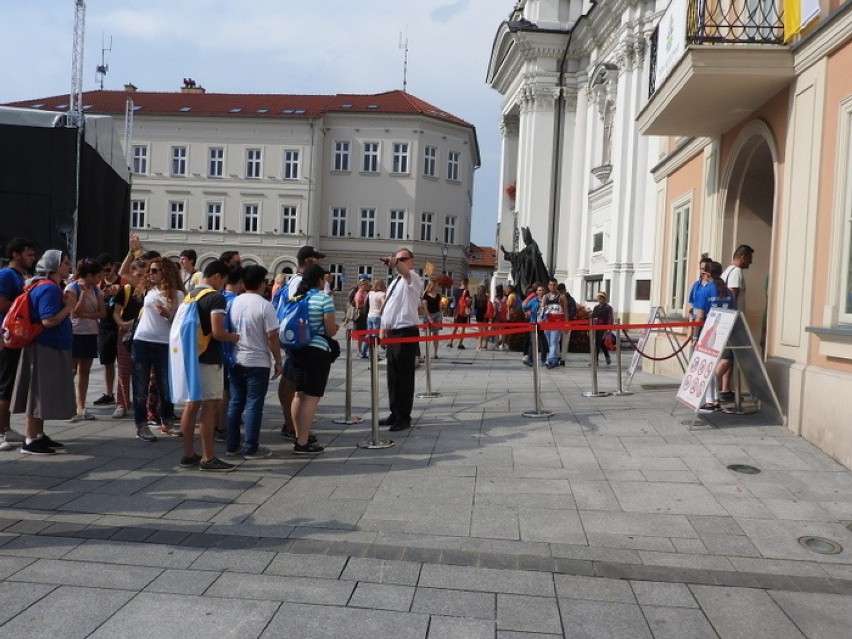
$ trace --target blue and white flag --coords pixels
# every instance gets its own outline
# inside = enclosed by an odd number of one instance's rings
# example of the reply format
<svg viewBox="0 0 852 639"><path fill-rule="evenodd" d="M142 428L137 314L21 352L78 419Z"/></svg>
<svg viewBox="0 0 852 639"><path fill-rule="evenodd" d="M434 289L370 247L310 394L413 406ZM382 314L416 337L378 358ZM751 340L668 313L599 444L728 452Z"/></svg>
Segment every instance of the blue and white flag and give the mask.
<svg viewBox="0 0 852 639"><path fill-rule="evenodd" d="M169 379L172 398L173 402L201 401L202 395L199 362L200 349L199 342L201 331L197 301L207 293L215 292L212 288L202 289L196 296L187 295L176 311L170 330L169 343Z"/></svg>

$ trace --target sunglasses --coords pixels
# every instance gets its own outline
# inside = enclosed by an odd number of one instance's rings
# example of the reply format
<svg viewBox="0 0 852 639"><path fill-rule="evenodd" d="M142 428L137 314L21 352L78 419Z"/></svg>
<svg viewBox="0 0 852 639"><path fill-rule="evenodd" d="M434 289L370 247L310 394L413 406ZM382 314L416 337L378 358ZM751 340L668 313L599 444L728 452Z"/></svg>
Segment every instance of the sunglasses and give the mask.
<svg viewBox="0 0 852 639"><path fill-rule="evenodd" d="M151 268L150 270L149 268L149 273L159 273L160 271L160 269L155 268Z"/></svg>
<svg viewBox="0 0 852 639"><path fill-rule="evenodd" d="M404 257L399 257L395 259L399 262L405 262L410 260L413 259L412 257L408 256Z"/></svg>

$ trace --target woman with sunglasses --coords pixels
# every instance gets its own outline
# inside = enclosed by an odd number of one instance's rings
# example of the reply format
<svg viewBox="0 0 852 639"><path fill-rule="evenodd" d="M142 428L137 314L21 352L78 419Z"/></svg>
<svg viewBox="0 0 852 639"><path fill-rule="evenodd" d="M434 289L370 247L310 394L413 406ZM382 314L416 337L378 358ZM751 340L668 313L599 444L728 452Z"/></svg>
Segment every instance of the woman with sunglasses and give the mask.
<svg viewBox="0 0 852 639"><path fill-rule="evenodd" d="M150 376L153 371L156 388L160 399L160 432L165 435L180 436L180 430L173 427L176 417L171 399L168 378L169 333L172 321L179 304L183 301L184 293L177 266L169 258L157 257L149 261L147 276L140 281L140 286L147 288L132 345L133 371L132 375L134 418L138 438L144 441L157 441L147 424L146 407Z"/></svg>

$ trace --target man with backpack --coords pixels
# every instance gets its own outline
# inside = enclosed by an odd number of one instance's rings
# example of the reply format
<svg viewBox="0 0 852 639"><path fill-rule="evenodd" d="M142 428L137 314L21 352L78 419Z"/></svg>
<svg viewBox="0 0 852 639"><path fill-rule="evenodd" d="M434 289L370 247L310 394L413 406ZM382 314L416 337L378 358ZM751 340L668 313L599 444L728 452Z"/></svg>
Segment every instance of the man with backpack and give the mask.
<svg viewBox="0 0 852 639"><path fill-rule="evenodd" d="M180 462L181 467L188 468L198 466L200 470L226 472L234 470L235 466L218 459L214 453L214 432L217 416L221 410L224 388L222 342L238 343L240 335L227 332L225 326L226 298L221 294L229 275L228 265L217 259L205 267L200 285L190 290L174 319L169 339L172 352L170 371L174 401L185 400L185 407L181 419L181 430L183 437L183 456ZM201 455L195 453L194 436L196 419L199 408L203 410L200 427ZM180 374L186 375L186 388L180 389ZM193 385L192 374L198 375ZM183 355L183 362L177 359Z"/></svg>
<svg viewBox="0 0 852 639"><path fill-rule="evenodd" d="M53 440L44 433L44 420L67 420L76 413L76 401L71 371L73 334L70 316L76 302L73 296L63 293L60 283L71 274L70 258L60 250L47 250L36 266L36 275L25 290L27 304L20 309L10 308L8 316L19 310L25 321L34 322L41 329L35 339L23 347L12 397L12 412L26 414L26 437L21 447L21 454L53 455L64 449L64 445Z"/></svg>
<svg viewBox="0 0 852 639"><path fill-rule="evenodd" d="M17 296L21 294L24 288L25 278L35 262L35 246L28 240L14 237L5 249L9 260L8 266L0 270L0 327L9 308ZM10 403L21 352L19 348L0 348L0 450L11 450L15 444L23 443L23 436L10 427Z"/></svg>

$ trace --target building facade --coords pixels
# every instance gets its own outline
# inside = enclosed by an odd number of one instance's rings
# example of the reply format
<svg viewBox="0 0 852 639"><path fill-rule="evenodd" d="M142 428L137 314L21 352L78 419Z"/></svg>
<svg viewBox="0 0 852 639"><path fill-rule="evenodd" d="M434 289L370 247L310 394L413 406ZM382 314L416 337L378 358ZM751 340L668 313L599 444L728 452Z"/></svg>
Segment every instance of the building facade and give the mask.
<svg viewBox="0 0 852 639"><path fill-rule="evenodd" d="M130 224L144 244L174 258L187 247L196 250L200 269L226 250L239 250L244 264L259 263L274 273L295 272L297 248L309 243L326 255L325 265L336 275L340 289L354 282L360 273L385 278L389 270L378 260L403 245L412 247L422 266L428 259L439 269L443 261L459 281L467 272L467 248L469 244L474 173L481 161L474 126L401 90L372 95L257 95L208 93L188 80L181 91L169 93L141 92L129 84L126 91L96 91L83 93L84 112L110 115L122 122L133 115L127 155L133 177ZM63 110L67 95L15 103L20 107Z"/></svg>
<svg viewBox="0 0 852 639"><path fill-rule="evenodd" d="M715 12L695 0L675 0L664 13L649 42L659 61L649 84L649 95L637 120L643 133L664 138L652 170L656 185L656 260L652 291L654 304L681 310L689 285L696 279L699 256L705 252L724 265L730 262L733 250L743 243L755 248L754 260L746 276L746 317L781 403L787 426L852 469L852 422L843 398L852 395L852 71L852 1L832 0L801 4L801 19L785 18L780 0L756 5L723 2L724 11ZM655 370L679 376L681 371L655 364Z"/></svg>
<svg viewBox="0 0 852 639"><path fill-rule="evenodd" d="M616 312L627 321L646 317L650 307L650 288L654 255L653 183L649 171L655 143L640 135L634 121L647 95L649 60L646 43L654 24L654 4L632 0L604 0L594 3L583 0L518 0L505 22L497 30L487 76L488 83L504 97L501 125L503 137L501 198L497 244L512 252L523 247L521 228L529 227L550 272L579 300L594 301L597 291L606 291ZM495 284L509 280L510 264L499 250Z"/></svg>

